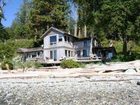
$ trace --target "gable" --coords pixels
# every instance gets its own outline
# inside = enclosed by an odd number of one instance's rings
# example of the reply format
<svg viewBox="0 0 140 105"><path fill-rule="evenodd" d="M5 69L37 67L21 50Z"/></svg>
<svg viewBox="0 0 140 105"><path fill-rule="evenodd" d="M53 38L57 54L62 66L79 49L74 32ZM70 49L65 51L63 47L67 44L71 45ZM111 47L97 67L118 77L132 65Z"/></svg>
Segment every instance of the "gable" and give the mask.
<svg viewBox="0 0 140 105"><path fill-rule="evenodd" d="M50 31L46 36L48 35L59 34L61 33L59 33L54 31Z"/></svg>
<svg viewBox="0 0 140 105"><path fill-rule="evenodd" d="M43 34L41 38L43 38L48 35L55 34L64 34L64 32L60 30L53 27L50 28Z"/></svg>

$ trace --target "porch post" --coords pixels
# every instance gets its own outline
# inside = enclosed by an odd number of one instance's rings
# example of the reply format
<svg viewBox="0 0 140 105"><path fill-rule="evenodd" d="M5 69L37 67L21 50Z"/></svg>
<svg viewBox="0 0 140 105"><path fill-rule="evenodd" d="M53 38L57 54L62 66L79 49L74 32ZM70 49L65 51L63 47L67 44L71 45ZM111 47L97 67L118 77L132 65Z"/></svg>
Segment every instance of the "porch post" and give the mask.
<svg viewBox="0 0 140 105"><path fill-rule="evenodd" d="M93 44L93 37L91 36L90 49L90 54L88 55L92 56L93 55L92 50L93 46L92 42Z"/></svg>

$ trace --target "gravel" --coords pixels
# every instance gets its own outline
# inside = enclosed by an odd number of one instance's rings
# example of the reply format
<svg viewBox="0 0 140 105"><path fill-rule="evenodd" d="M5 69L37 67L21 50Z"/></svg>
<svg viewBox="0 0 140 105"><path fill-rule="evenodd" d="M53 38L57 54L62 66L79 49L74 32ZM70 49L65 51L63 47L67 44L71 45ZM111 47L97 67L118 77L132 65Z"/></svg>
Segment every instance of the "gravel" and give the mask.
<svg viewBox="0 0 140 105"><path fill-rule="evenodd" d="M81 77L77 78L32 78L28 79L24 78L20 79L21 78L11 79L0 79L0 105L140 105L140 85L137 84L140 82L139 78L135 79L135 78L119 80L121 77L117 80L116 78L111 80L107 80L106 77L100 77L100 79L95 79L96 77Z"/></svg>

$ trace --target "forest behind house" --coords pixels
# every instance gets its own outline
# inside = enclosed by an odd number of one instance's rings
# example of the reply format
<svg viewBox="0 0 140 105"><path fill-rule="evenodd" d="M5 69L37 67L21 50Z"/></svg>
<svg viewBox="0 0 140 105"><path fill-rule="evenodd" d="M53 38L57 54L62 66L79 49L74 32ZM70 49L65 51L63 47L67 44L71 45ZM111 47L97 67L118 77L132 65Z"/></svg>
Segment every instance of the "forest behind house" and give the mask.
<svg viewBox="0 0 140 105"><path fill-rule="evenodd" d="M81 38L85 36L96 37L103 47L108 46L110 41L113 41L113 44L116 49L117 53L116 59L122 60L128 57L130 58L126 60L131 60L140 59L140 0L52 0L23 0L23 4L20 7L20 9L17 14L15 19L10 27L4 27L1 20L5 18L3 8L6 4L5 0L1 0L0 4L0 63L6 59L11 60L17 56L17 49L23 47L27 48L34 47L38 47L42 41L41 37L44 32L51 27L55 27L59 29L63 30L73 35L77 35ZM129 53L131 50L131 56Z"/></svg>

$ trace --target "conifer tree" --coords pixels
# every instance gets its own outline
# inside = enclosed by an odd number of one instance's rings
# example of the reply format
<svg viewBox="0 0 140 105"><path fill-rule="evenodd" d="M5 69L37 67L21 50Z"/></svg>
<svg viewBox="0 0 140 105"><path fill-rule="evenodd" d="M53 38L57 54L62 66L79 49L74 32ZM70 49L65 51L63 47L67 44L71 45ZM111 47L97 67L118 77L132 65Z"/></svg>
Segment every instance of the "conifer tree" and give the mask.
<svg viewBox="0 0 140 105"><path fill-rule="evenodd" d="M36 37L40 37L41 34L45 32L48 28L52 26L63 30L67 30L68 23L67 18L68 20L68 11L69 13L68 5L66 0L52 0L54 1L50 0L33 0L32 5L33 3L33 8L32 8L30 16L31 22L30 27L31 25L32 31L33 29L36 35Z"/></svg>

